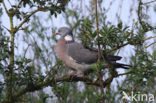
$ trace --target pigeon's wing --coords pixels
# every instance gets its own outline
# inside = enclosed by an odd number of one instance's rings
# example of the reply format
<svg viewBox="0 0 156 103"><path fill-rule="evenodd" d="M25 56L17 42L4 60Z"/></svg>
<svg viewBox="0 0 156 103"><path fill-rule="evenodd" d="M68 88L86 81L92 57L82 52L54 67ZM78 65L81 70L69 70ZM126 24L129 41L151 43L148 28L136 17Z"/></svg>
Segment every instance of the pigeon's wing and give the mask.
<svg viewBox="0 0 156 103"><path fill-rule="evenodd" d="M97 52L94 52L89 50L85 48L80 44L75 42L71 42L73 43L67 43L66 46L66 51L68 55L69 56L73 59L78 63L90 64L95 63L96 63L97 59L98 59Z"/></svg>
<svg viewBox="0 0 156 103"><path fill-rule="evenodd" d="M106 56L109 61L117 61L121 59L123 57L119 56L107 55Z"/></svg>

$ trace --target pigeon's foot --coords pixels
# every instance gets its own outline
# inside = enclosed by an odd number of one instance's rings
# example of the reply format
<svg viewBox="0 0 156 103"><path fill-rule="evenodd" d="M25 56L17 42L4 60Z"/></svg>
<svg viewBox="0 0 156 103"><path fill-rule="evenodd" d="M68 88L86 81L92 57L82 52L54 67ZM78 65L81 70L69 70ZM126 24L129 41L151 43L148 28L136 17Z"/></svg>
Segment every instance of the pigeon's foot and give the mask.
<svg viewBox="0 0 156 103"><path fill-rule="evenodd" d="M78 76L76 77L83 79L84 81L87 77L88 76L81 73L76 75Z"/></svg>
<svg viewBox="0 0 156 103"><path fill-rule="evenodd" d="M78 74L74 73L70 74L69 73L69 77L73 78L78 76Z"/></svg>
<svg viewBox="0 0 156 103"><path fill-rule="evenodd" d="M81 77L84 81L86 79L84 78L88 78L84 75L80 76L80 79Z"/></svg>
<svg viewBox="0 0 156 103"><path fill-rule="evenodd" d="M87 77L85 75L73 73L74 74L69 74L69 77L72 79L76 78L80 78L85 79Z"/></svg>

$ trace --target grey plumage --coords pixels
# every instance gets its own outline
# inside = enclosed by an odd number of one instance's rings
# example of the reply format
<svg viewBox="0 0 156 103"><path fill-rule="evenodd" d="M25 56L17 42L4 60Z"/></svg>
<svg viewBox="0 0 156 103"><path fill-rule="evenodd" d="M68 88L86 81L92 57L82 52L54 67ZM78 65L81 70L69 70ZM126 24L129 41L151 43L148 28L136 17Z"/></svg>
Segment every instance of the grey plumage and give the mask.
<svg viewBox="0 0 156 103"><path fill-rule="evenodd" d="M61 60L69 67L77 71L78 73L85 74L92 71L90 68L90 66L95 65L97 61L98 57L98 53L94 51L90 51L90 50L85 48L80 44L74 41L73 34L72 35L72 30L66 27L63 27L59 29L57 35L61 35L61 39L57 41L56 52ZM111 64L114 68L123 68L128 69L129 67L129 65L124 64L115 62L123 57L117 56L106 55L108 61L109 60ZM106 65L107 67L107 62Z"/></svg>
<svg viewBox="0 0 156 103"><path fill-rule="evenodd" d="M89 51L89 50L84 48L81 44L74 42L70 42L72 43L67 43L66 46L67 50L67 54L73 58L77 63L91 64L96 62L98 57L97 54L97 52Z"/></svg>

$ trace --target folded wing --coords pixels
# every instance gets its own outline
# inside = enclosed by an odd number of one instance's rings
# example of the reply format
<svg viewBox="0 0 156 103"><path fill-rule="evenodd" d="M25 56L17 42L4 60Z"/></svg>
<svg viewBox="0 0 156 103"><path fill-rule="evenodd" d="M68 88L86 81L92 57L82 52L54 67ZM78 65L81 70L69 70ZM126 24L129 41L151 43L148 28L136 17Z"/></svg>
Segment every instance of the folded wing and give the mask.
<svg viewBox="0 0 156 103"><path fill-rule="evenodd" d="M70 43L67 43L66 46L66 51L69 56L73 58L71 59L73 59L78 63L91 64L96 63L98 56L97 57L97 52L94 52L84 48L81 44L74 42Z"/></svg>

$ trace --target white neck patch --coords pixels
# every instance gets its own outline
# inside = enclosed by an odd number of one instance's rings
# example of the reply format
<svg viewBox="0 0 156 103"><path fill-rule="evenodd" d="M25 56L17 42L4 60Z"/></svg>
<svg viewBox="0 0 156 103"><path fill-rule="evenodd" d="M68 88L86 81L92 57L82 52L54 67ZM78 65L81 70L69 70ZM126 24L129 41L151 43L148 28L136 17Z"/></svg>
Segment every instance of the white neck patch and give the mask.
<svg viewBox="0 0 156 103"><path fill-rule="evenodd" d="M67 35L63 38L67 41L72 41L73 40L72 36L68 35Z"/></svg>

